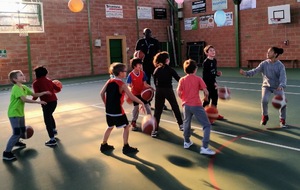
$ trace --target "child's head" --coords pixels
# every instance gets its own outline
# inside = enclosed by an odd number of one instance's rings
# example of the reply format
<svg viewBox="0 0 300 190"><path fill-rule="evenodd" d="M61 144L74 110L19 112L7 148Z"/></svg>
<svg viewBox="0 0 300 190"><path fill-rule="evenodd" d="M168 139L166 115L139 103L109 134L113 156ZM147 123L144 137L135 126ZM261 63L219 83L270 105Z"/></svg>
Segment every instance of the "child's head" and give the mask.
<svg viewBox="0 0 300 190"><path fill-rule="evenodd" d="M138 66L136 65L139 65L141 66L142 64L142 60L138 58L133 58L130 60L130 64L133 70L134 69Z"/></svg>
<svg viewBox="0 0 300 190"><path fill-rule="evenodd" d="M163 65L169 64L169 53L167 51L164 51L157 53L154 58L153 61L154 66L156 67L161 66L165 66Z"/></svg>
<svg viewBox="0 0 300 190"><path fill-rule="evenodd" d="M215 55L215 50L214 46L210 45L207 45L204 49L204 53L209 57L214 57Z"/></svg>
<svg viewBox="0 0 300 190"><path fill-rule="evenodd" d="M273 47L269 48L268 52L273 52L275 54L275 58L276 58L281 54L283 54L284 50L281 48L276 47Z"/></svg>
<svg viewBox="0 0 300 190"><path fill-rule="evenodd" d="M122 72L127 72L126 69L126 65L122 63L116 62L117 63L112 63L111 66L110 64L109 73L114 75L115 76L120 76L118 75Z"/></svg>
<svg viewBox="0 0 300 190"><path fill-rule="evenodd" d="M23 79L24 81L25 79L25 77L23 75L22 71L20 70L12 70L8 75L9 80L14 84L16 84L18 79L18 77L22 76L24 77Z"/></svg>
<svg viewBox="0 0 300 190"><path fill-rule="evenodd" d="M197 68L197 64L196 61L192 60L193 59L189 59L185 61L183 65L184 72L187 74L191 74L194 73Z"/></svg>
<svg viewBox="0 0 300 190"><path fill-rule="evenodd" d="M38 78L46 76L48 74L48 70L43 66L38 66L34 69L35 73L37 79Z"/></svg>

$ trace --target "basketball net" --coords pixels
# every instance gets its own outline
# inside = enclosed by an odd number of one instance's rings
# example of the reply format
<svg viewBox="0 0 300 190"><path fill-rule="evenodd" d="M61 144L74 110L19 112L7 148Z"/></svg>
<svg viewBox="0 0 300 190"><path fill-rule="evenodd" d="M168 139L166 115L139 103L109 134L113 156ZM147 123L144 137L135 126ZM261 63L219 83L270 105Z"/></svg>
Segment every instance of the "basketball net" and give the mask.
<svg viewBox="0 0 300 190"><path fill-rule="evenodd" d="M270 20L272 23L273 24L279 24L279 21L282 19L278 18L270 18Z"/></svg>
<svg viewBox="0 0 300 190"><path fill-rule="evenodd" d="M28 36L28 33L27 28L28 24L16 24L16 27L19 31L19 36L24 37Z"/></svg>

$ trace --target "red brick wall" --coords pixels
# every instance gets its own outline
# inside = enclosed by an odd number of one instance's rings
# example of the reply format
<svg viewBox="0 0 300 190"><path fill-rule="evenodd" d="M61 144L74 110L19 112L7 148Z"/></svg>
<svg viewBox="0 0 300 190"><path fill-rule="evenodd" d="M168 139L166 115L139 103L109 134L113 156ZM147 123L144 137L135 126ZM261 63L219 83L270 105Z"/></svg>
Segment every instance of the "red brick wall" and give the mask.
<svg viewBox="0 0 300 190"><path fill-rule="evenodd" d="M66 78L91 75L91 70L90 51L88 29L88 14L86 1L83 11L76 13L72 13L67 6L68 0L42 0L43 4L45 33L34 34L30 34L30 43L31 49L32 67L39 65L44 65L49 69L49 78ZM95 41L99 36L103 44L100 48L92 47L94 74L98 74L107 73L107 61L106 36L111 36L115 33L126 36L126 42L129 49L127 57L129 59L133 52L138 35L142 37L142 32L143 28L148 27L152 29L154 38L155 37L160 41L167 41L167 33L166 26L169 25L169 11L167 11L168 20L139 20L139 35L137 32L137 25L135 9L135 1L129 0L112 0L100 1L90 0L90 11L92 39L93 46ZM4 34L0 33L0 49L7 49L7 58L0 58L0 85L9 84L7 77L8 72L14 69L21 69L29 81L29 74L27 54L27 46L26 37L21 37L17 34ZM123 6L124 19L110 18L106 18L105 13L105 4L114 4ZM156 7L169 9L168 1L158 1L154 4L146 0L138 0L138 6Z"/></svg>
<svg viewBox="0 0 300 190"><path fill-rule="evenodd" d="M83 11L77 13L73 13L68 9L67 4L68 0L43 0L44 19L45 27L45 33L41 34L30 34L31 55L32 61L32 67L39 65L45 65L50 71L49 78L66 78L91 75L91 66L88 27L88 15L86 1ZM285 59L296 59L300 60L299 54L300 46L300 13L299 9L300 5L296 0L267 0L261 1L257 0L257 9L240 10L240 29L241 61L242 67L247 65L246 59L264 59L268 47L273 46L284 47L285 53L279 57ZM92 47L93 65L94 74L107 73L107 63L106 36L110 36L116 33L126 36L126 42L129 49L127 57L129 58L133 53L138 34L141 38L143 28L148 27L152 29L154 38L155 37L162 42L167 42L167 28L170 24L170 15L168 1L158 0L137 0L139 6L167 8L168 20L140 20L137 25L135 10L135 1L131 0L90 0L90 4L92 43L100 36L103 45L100 48ZM207 29L200 29L192 31L184 31L183 20L180 22L182 39L184 43L182 47L182 55L185 60L186 49L185 42L200 41L204 41L216 47L219 66L223 67L234 67L238 64L236 63L235 40L235 31L234 26L218 27ZM0 33L0 49L7 49L7 58L0 58L0 85L9 84L7 77L8 72L14 69L21 69L29 79L29 72L27 54L27 45L26 38L17 36L19 34L4 34ZM292 23L276 25L267 25L267 7L282 4L291 4L291 9ZM110 4L123 5L124 19L109 18L105 18L105 4ZM213 14L211 10L211 1L207 0L206 13L196 14L191 14L191 3L195 0L185 0L184 5L184 18L193 17L202 15ZM228 8L225 12L234 12L234 6L232 0L228 0ZM290 43L287 47L282 43L286 38ZM136 33L138 25L139 34Z"/></svg>
<svg viewBox="0 0 300 190"><path fill-rule="evenodd" d="M298 3L294 0L263 0L265 1L256 0L257 4L255 9L241 10L240 13L240 51L241 57L240 64L246 68L248 59L265 59L267 50L269 47L274 46L284 48L285 53L278 58L283 59L296 59L300 60L299 49L300 51L300 3ZM236 63L235 36L235 26L216 27L212 28L189 31L184 31L183 21L181 20L182 38L185 42L200 41L204 41L208 44L211 44L215 46L217 53L217 58L219 66L224 67L234 67L238 64ZM273 6L282 5L284 4L290 4L291 8L291 23L275 25L269 25L268 23L267 6ZM211 1L207 1L206 13L192 14L191 5L194 0L185 0L184 5L184 17L186 18L199 16L213 14ZM226 12L234 12L234 5L232 0L228 0L228 9L224 10ZM288 46L283 43L287 38L290 42ZM183 53L183 57L185 57L185 50ZM292 67L288 63L287 67ZM184 44L183 51L186 48Z"/></svg>

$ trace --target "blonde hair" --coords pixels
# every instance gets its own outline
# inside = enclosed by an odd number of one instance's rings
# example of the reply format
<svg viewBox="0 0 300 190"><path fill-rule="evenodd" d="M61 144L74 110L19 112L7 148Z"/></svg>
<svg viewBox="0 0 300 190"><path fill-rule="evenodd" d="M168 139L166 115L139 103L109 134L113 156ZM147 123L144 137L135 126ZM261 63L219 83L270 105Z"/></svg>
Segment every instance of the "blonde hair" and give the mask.
<svg viewBox="0 0 300 190"><path fill-rule="evenodd" d="M20 70L12 70L8 75L9 80L14 84L15 84L17 83L13 80L16 79L17 79L17 77L18 73L22 73L22 71Z"/></svg>

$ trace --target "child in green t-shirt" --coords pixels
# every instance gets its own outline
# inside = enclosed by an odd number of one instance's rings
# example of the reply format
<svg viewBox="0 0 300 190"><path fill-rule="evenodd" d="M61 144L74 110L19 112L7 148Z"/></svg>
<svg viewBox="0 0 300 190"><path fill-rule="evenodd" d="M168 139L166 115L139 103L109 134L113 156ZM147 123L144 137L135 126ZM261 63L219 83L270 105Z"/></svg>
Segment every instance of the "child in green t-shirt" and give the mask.
<svg viewBox="0 0 300 190"><path fill-rule="evenodd" d="M36 103L45 105L47 103L43 101L37 101L25 98L28 94L34 97L39 97L45 95L50 95L52 92L46 91L39 93L33 93L27 86L22 84L26 81L24 75L21 70L14 70L9 73L8 77L13 84L14 84L11 90L10 102L8 110L8 115L11 125L13 131L12 135L8 141L5 151L3 153L3 160L12 160L16 159L15 155L12 152L13 147L15 146L23 148L27 145L19 141L20 137L26 130L24 114L24 107L25 103Z"/></svg>

